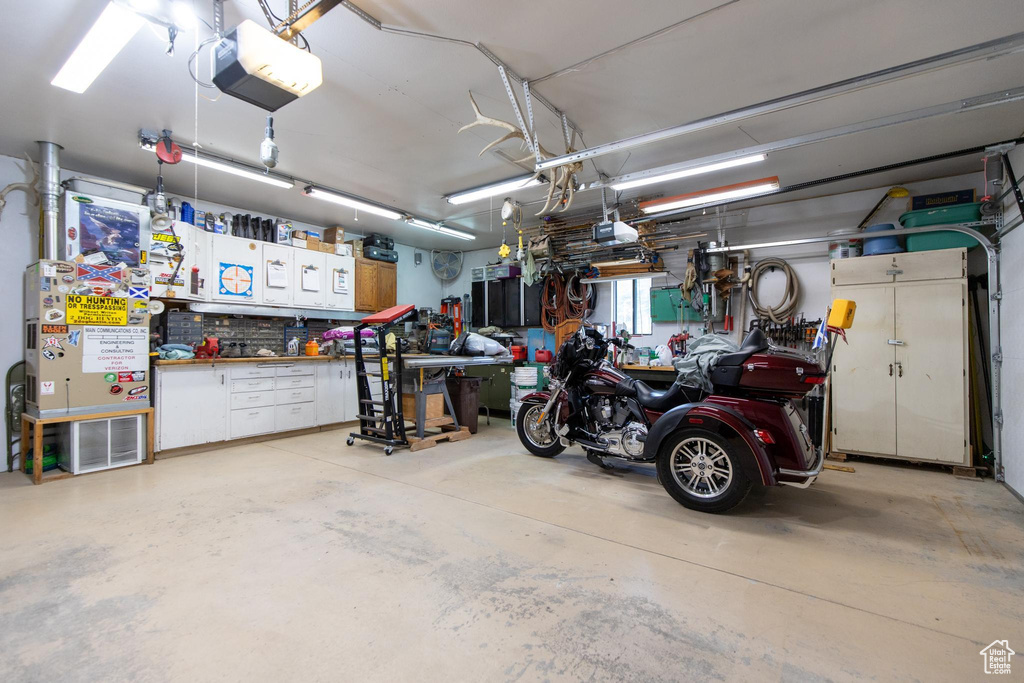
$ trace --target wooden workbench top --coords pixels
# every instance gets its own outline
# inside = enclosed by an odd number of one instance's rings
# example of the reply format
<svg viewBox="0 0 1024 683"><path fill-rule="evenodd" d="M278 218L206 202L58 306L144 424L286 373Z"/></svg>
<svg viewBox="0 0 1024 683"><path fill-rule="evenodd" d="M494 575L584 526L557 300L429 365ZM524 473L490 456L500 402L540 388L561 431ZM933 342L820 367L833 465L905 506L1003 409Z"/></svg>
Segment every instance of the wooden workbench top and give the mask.
<svg viewBox="0 0 1024 683"><path fill-rule="evenodd" d="M356 359L352 353L342 357L332 356L282 356L262 357L228 358L219 357L215 359L206 358L202 359L197 358L173 360L154 360L153 365L160 367L194 365L207 365L227 363L264 363L287 362L306 362L352 360ZM403 358L426 356L430 354L410 353L404 353ZM364 358L377 358L376 354L364 353Z"/></svg>
<svg viewBox="0 0 1024 683"><path fill-rule="evenodd" d="M652 371L675 372L675 368L671 366L653 366L630 364L620 366L621 369L627 372L631 370L636 371L646 371L650 370Z"/></svg>

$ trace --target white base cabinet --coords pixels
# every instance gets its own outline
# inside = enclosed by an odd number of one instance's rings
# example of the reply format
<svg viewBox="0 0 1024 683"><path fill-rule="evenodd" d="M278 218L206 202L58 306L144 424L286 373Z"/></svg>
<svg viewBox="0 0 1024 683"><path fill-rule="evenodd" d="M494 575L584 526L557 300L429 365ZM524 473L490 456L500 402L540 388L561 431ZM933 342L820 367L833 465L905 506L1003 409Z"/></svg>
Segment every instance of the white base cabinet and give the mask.
<svg viewBox="0 0 1024 683"><path fill-rule="evenodd" d="M834 354L831 378L832 424L832 447L834 451L960 465L970 465L969 456L966 249L951 249L832 261L833 297L856 301L857 308L853 326L847 333L848 345L839 341Z"/></svg>
<svg viewBox="0 0 1024 683"><path fill-rule="evenodd" d="M216 366L157 366L155 370L156 402L155 447L158 451L352 421L357 413L354 362L349 360L287 361L233 363Z"/></svg>
<svg viewBox="0 0 1024 683"><path fill-rule="evenodd" d="M155 450L163 450L226 440L228 436L228 400L227 369L223 366L197 366L178 366L172 369L155 368L156 414Z"/></svg>

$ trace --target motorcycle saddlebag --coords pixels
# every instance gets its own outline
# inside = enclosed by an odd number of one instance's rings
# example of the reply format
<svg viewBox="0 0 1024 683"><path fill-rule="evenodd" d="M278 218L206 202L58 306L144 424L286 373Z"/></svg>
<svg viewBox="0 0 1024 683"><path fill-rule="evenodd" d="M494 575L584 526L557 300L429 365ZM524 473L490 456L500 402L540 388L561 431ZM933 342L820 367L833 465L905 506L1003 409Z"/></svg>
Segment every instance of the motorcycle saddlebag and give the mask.
<svg viewBox="0 0 1024 683"><path fill-rule="evenodd" d="M363 254L365 258L393 263L398 262L398 252L392 249L385 249L377 247L364 247L364 251Z"/></svg>
<svg viewBox="0 0 1024 683"><path fill-rule="evenodd" d="M371 247L375 247L386 250L394 250L394 240L392 237L376 234L372 234L363 238L363 245L364 249Z"/></svg>

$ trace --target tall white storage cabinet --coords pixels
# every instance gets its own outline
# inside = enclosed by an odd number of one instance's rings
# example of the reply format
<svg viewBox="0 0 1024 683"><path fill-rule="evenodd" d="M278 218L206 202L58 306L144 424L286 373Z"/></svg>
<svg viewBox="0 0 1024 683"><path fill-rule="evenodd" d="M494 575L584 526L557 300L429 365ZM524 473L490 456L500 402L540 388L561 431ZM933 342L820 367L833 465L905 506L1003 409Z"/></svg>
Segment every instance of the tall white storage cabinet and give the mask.
<svg viewBox="0 0 1024 683"><path fill-rule="evenodd" d="M847 333L849 344L838 343L834 354L831 381L833 451L962 465L969 465L968 399L967 268L965 248L832 260L832 297L853 300L858 306L853 326Z"/></svg>

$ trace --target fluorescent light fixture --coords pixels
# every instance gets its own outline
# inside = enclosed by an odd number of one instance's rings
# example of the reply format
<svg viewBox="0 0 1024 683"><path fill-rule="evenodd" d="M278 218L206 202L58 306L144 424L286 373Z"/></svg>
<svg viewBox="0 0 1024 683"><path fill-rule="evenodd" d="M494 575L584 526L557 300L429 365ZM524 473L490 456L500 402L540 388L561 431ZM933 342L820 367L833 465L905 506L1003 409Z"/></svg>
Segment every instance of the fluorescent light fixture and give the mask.
<svg viewBox="0 0 1024 683"><path fill-rule="evenodd" d="M180 29L189 30L193 30L197 28L198 20L191 3L183 0L176 0L172 5L171 12L175 26Z"/></svg>
<svg viewBox="0 0 1024 683"><path fill-rule="evenodd" d="M643 202L639 206L643 213L648 214L694 206L733 199L739 199L768 192L779 189L779 177L769 177L760 179L667 198Z"/></svg>
<svg viewBox="0 0 1024 683"><path fill-rule="evenodd" d="M145 23L144 19L130 9L114 2L110 1L52 81L52 85L66 89L79 94L83 93Z"/></svg>
<svg viewBox="0 0 1024 683"><path fill-rule="evenodd" d="M242 177L285 189L294 188L294 181L282 175L266 173L257 168L226 160L216 158L206 155L197 156L195 150L183 149L182 156L182 161ZM152 140L142 136L140 140L140 147L154 153L156 148Z"/></svg>
<svg viewBox="0 0 1024 683"><path fill-rule="evenodd" d="M703 165L672 172L611 184L612 189L618 191L699 175L760 162L766 160L766 155L762 153L742 157L717 163Z"/></svg>
<svg viewBox="0 0 1024 683"><path fill-rule="evenodd" d="M417 218L411 218L407 221L410 225L460 239L467 240L475 240L475 235L450 228L440 224Z"/></svg>
<svg viewBox="0 0 1024 683"><path fill-rule="evenodd" d="M307 196L338 204L393 220L399 220L403 218L403 214L391 209L363 201L349 196L315 187L316 186L307 186L304 191Z"/></svg>
<svg viewBox="0 0 1024 683"><path fill-rule="evenodd" d="M504 194L528 187L532 187L542 184L541 180L532 174L522 176L493 184L452 194L446 197L447 202L454 205L459 205L490 197Z"/></svg>
<svg viewBox="0 0 1024 683"><path fill-rule="evenodd" d="M197 156L194 151L184 150L182 156L182 161L253 180L281 188L288 189L294 187L294 182L284 179L279 176L267 174L254 169L247 168L241 165L204 156Z"/></svg>

